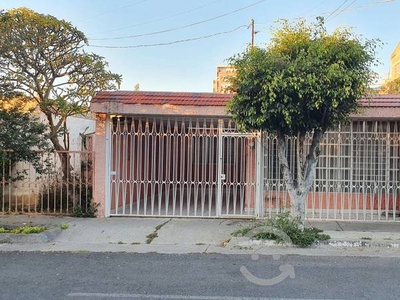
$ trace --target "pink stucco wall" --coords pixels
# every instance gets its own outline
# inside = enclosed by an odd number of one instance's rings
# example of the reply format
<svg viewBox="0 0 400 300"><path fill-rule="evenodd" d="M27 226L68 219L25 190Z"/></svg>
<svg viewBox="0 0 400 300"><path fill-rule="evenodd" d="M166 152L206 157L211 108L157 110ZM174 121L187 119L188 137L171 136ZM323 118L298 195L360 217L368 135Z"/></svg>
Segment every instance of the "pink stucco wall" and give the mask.
<svg viewBox="0 0 400 300"><path fill-rule="evenodd" d="M96 131L93 145L93 149L95 153L96 164L95 165L94 179L95 183L94 188L94 202L99 204L97 216L100 217L105 217L105 201L106 193L105 189L106 171L106 150L107 146L106 135L106 114L96 114Z"/></svg>

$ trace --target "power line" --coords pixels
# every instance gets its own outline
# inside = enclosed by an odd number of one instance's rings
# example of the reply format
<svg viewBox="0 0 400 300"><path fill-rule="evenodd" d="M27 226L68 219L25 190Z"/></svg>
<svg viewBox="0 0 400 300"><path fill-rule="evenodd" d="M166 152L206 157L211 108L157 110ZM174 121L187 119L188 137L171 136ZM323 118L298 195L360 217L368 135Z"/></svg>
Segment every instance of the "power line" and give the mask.
<svg viewBox="0 0 400 300"><path fill-rule="evenodd" d="M336 14L331 17L331 19L336 17L342 13L343 12L350 8L350 6L351 6L358 0L353 0L351 3L342 10L337 12Z"/></svg>
<svg viewBox="0 0 400 300"><path fill-rule="evenodd" d="M102 48L117 49L139 48L146 47L163 46L175 44L192 41L209 38L220 35L228 34L236 31L242 28L246 28L249 26L247 25L242 25L240 26L228 31L220 32L208 35L192 38L163 43L145 44L138 45L124 46L118 46L104 45L106 46L98 45L87 45L90 47Z"/></svg>
<svg viewBox="0 0 400 300"><path fill-rule="evenodd" d="M364 8L376 5L384 4L392 2L394 2L394 0L385 0L381 1L369 2L362 5L350 7L350 5L349 5L345 8L341 10L336 9L335 11L322 13L315 15L311 15L303 17L294 18L294 20L302 19L307 18L317 17L323 15L327 15L327 14L331 15L338 11L340 13Z"/></svg>
<svg viewBox="0 0 400 300"><path fill-rule="evenodd" d="M319 7L323 4L327 2L329 0L325 0L321 2L317 5L306 11L304 14L306 14Z"/></svg>
<svg viewBox="0 0 400 300"><path fill-rule="evenodd" d="M328 16L326 19L327 20L336 12L346 3L349 1L347 0L346 0L338 7L330 14Z"/></svg>
<svg viewBox="0 0 400 300"><path fill-rule="evenodd" d="M88 39L91 40L115 40L124 39L135 38L139 37L148 36L164 33L178 30L194 26L208 22L224 17L229 15L246 9L266 1L267 0L261 0L259 1L254 3L240 8L230 12L211 18L201 21L182 26L164 30L155 32L153 32L142 34L127 36L118 37L112 38L108 38Z"/></svg>
<svg viewBox="0 0 400 300"><path fill-rule="evenodd" d="M344 9L340 10L339 13L361 9L377 5L391 3L389 2L393 2L396 0L381 0L383 1L379 1L366 3L362 5L350 7L348 6ZM296 20L308 18L316 17L318 16L332 14L333 12L334 11L330 11L328 12L324 12L317 14L312 15L304 16L293 18L290 20ZM263 23L257 22L256 21L256 25L272 25L274 22ZM269 28L264 28L267 29Z"/></svg>
<svg viewBox="0 0 400 300"><path fill-rule="evenodd" d="M124 27L113 29L105 31L92 34L93 35L103 34L106 33L123 30L126 29L136 27L153 23L172 18L191 12L207 7L219 2L224 1L222 0L218 0L213 2L200 6L181 12L171 15L157 19L132 25Z"/></svg>

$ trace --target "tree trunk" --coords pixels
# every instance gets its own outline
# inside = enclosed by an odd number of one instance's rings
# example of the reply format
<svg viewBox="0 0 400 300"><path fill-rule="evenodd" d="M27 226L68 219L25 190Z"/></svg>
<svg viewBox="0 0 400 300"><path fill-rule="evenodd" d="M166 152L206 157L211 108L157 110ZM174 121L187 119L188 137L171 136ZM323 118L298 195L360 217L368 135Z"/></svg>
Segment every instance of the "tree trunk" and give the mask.
<svg viewBox="0 0 400 300"><path fill-rule="evenodd" d="M50 132L50 140L53 145L55 150L56 150L61 163L61 168L64 180L71 180L71 171L70 156L67 148L63 147L58 138L58 132L61 125L62 124L66 125L66 120L61 120L56 124L54 124L53 117L52 113L47 111L45 112L42 107L42 110L46 116L48 121Z"/></svg>
<svg viewBox="0 0 400 300"><path fill-rule="evenodd" d="M305 148L304 143L306 134L298 135L297 142L296 156L297 160L296 169L292 166L292 172L290 168L287 157L287 150L285 136L282 135L278 136L278 154L279 160L283 174L284 181L291 200L292 216L300 218L302 230L304 227L307 195L313 183L314 179L315 171L319 156L319 147L323 134L323 132L319 130L315 130L313 136L312 141L307 153L305 153ZM296 178L294 178L294 174L297 174Z"/></svg>

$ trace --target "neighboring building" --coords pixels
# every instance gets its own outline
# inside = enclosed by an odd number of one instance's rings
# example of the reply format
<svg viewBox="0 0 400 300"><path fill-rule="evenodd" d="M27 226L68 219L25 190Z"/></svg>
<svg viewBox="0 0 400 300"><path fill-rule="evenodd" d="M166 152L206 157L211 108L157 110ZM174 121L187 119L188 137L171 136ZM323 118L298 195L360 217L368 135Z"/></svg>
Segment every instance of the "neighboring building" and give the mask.
<svg viewBox="0 0 400 300"><path fill-rule="evenodd" d="M226 105L232 94L160 92L109 91L99 93L92 101L90 110L96 114L96 133L94 141L96 152L94 200L100 203L100 216L157 216L180 217L265 217L289 207L290 203L277 158L277 138L266 133L254 132L244 133L237 130L226 110ZM363 108L359 114L351 116L351 122L325 134L321 144L321 153L313 186L307 201L307 217L311 219L355 220L398 220L400 197L400 95L383 95L359 101ZM289 162L294 165L295 142L288 138L288 152Z"/></svg>
<svg viewBox="0 0 400 300"><path fill-rule="evenodd" d="M84 193L88 191L88 186L92 184L92 175L91 165L93 164L92 145L92 139L94 135L95 127L95 121L88 117L72 116L68 118L67 123L69 142L69 150L68 155L70 164L71 178L66 180L70 182L62 182L62 171L59 155L55 152L41 152L40 165L47 170L44 174L39 174L31 164L27 162L19 162L14 166L12 170L0 170L0 175L3 179L0 183L0 213L11 212L40 212L55 213L64 212L68 208L66 198L74 197L79 200ZM20 177L23 173L23 178L18 180L4 181L7 176ZM47 120L43 113L39 113L39 118L42 122L47 124ZM67 191L68 188L73 190L69 195ZM63 143L61 136L59 141ZM59 200L63 197L63 201ZM59 192L52 192L55 190ZM63 187L57 190L61 186Z"/></svg>
<svg viewBox="0 0 400 300"><path fill-rule="evenodd" d="M229 77L232 77L235 73L235 69L231 66L218 66L217 69L217 76L215 80L213 82L213 92L216 93L231 93L228 89L229 85Z"/></svg>
<svg viewBox="0 0 400 300"><path fill-rule="evenodd" d="M400 44L399 42L397 46L395 49L392 54L390 59L391 63L391 68L390 73L389 80L393 80L399 77L400 77Z"/></svg>

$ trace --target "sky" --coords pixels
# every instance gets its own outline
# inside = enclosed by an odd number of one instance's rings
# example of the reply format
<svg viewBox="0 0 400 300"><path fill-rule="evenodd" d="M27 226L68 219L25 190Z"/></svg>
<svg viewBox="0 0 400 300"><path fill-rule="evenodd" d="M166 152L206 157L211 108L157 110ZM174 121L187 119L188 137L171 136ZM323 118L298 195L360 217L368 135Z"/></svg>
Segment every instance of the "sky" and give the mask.
<svg viewBox="0 0 400 300"><path fill-rule="evenodd" d="M85 34L89 41L89 46L85 50L103 56L109 64L109 71L123 75L122 90L133 90L137 83L142 91L212 92L217 65L226 65L226 59L245 50L251 41L251 18L255 21L255 45L263 47L269 43L271 29L279 18L294 21L303 18L310 23L318 16L326 17L326 26L330 31L338 27L352 27L354 32L368 39L379 38L383 44L377 51L377 57L380 62L374 69L382 79L388 78L390 69L390 57L400 40L400 0L168 0L0 0L0 8L6 10L19 7L26 7L40 13L51 15L70 22Z"/></svg>

